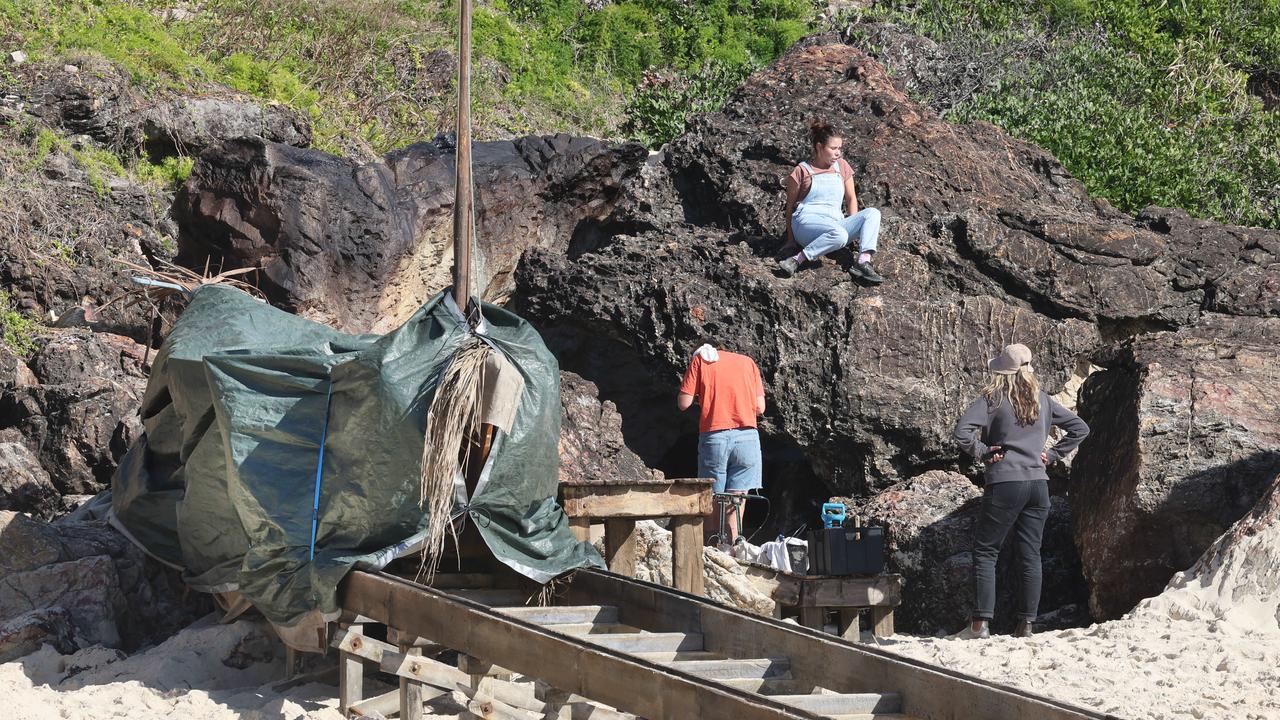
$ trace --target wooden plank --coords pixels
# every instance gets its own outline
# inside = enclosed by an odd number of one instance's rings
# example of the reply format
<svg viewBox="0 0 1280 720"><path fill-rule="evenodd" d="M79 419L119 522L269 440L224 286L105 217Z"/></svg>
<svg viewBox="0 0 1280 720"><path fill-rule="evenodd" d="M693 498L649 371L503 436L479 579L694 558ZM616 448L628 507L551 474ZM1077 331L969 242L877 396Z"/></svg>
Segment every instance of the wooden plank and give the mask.
<svg viewBox="0 0 1280 720"><path fill-rule="evenodd" d="M872 632L874 637L889 637L893 635L895 631L894 626L894 612L892 607L877 606L872 608Z"/></svg>
<svg viewBox="0 0 1280 720"><path fill-rule="evenodd" d="M895 606L901 603L902 578L898 575L879 575L868 577L823 577L805 578L801 584L802 589L800 605L814 607L867 607L884 605Z"/></svg>
<svg viewBox="0 0 1280 720"><path fill-rule="evenodd" d="M333 639L331 646L341 651L360 657L377 664L380 671L424 682L440 688L451 689L459 682L465 682L469 677L460 671L428 658L412 656L399 651L397 647L375 639L342 630L338 630Z"/></svg>
<svg viewBox="0 0 1280 720"><path fill-rule="evenodd" d="M339 651L339 710L344 714L355 704L363 700L363 678L364 666L358 656L346 651ZM363 636L363 625L340 625L340 630L353 636Z"/></svg>
<svg viewBox="0 0 1280 720"><path fill-rule="evenodd" d="M802 577L783 573L770 567L754 563L740 563L743 567L746 578L751 584L774 600L776 604L790 607L800 605Z"/></svg>
<svg viewBox="0 0 1280 720"><path fill-rule="evenodd" d="M636 546L635 519L627 518L612 518L605 521L605 532L606 562L611 572L630 577L635 574Z"/></svg>
<svg viewBox="0 0 1280 720"><path fill-rule="evenodd" d="M702 637L699 633L683 633L679 632L669 633L639 632L582 636L584 639L593 644L629 653L635 652L678 651L695 651L704 649Z"/></svg>
<svg viewBox="0 0 1280 720"><path fill-rule="evenodd" d="M581 517L569 516L569 523L570 529L576 539L583 542L590 542L590 534L591 518L587 516Z"/></svg>
<svg viewBox="0 0 1280 720"><path fill-rule="evenodd" d="M702 483L603 485L565 485L561 487L564 511L571 517L608 518L642 518L688 516L706 516L712 512L711 485L709 481Z"/></svg>
<svg viewBox="0 0 1280 720"><path fill-rule="evenodd" d="M819 694L775 695L774 699L818 714L894 713L900 712L902 704L901 697L896 693L883 693Z"/></svg>
<svg viewBox="0 0 1280 720"><path fill-rule="evenodd" d="M789 674L790 664L788 658L761 658L757 659L742 659L675 661L666 664L670 667L700 677L719 680L724 679L778 677Z"/></svg>
<svg viewBox="0 0 1280 720"><path fill-rule="evenodd" d="M618 623L570 623L566 624L543 625L549 629L570 635L590 635L605 634L638 633L642 630L629 625Z"/></svg>
<svg viewBox="0 0 1280 720"><path fill-rule="evenodd" d="M889 653L872 645L855 644L770 618L745 613L654 585L595 570L575 571L567 596L569 602L617 603L630 623L651 628L650 622L679 626L696 617L707 651L731 657L787 656L792 663L792 676L841 693L895 690L903 699L902 713L923 720L956 720L979 717L989 720L1108 720L1105 714Z"/></svg>
<svg viewBox="0 0 1280 720"><path fill-rule="evenodd" d="M812 720L814 716L763 697L708 684L690 676L574 638L563 636L451 595L383 575L355 571L350 573L339 588L341 605L349 610L483 658L501 658L504 665L522 674L539 678L566 691L599 700L625 712L656 720L685 720L696 717L708 720Z"/></svg>
<svg viewBox="0 0 1280 720"><path fill-rule="evenodd" d="M581 606L519 607L502 607L497 609L505 615L518 618L528 622L543 625L588 623L617 623L620 617L617 606L585 605Z"/></svg>
<svg viewBox="0 0 1280 720"><path fill-rule="evenodd" d="M399 714L400 720L421 720L424 713L424 703L426 699L421 681L407 677L397 671L399 678ZM422 649L405 644L400 646L400 651L405 657L402 664L409 664L421 661Z"/></svg>
<svg viewBox="0 0 1280 720"><path fill-rule="evenodd" d="M703 530L703 516L674 516L671 521L673 561L672 579L675 589L697 595L704 595Z"/></svg>

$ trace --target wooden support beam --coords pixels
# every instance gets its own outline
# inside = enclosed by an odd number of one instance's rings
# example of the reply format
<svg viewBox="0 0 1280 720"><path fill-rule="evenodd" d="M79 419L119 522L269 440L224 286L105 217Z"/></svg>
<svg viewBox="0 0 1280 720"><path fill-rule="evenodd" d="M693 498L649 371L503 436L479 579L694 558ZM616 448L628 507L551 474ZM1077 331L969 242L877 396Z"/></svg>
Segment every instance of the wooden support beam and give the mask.
<svg viewBox="0 0 1280 720"><path fill-rule="evenodd" d="M444 689L451 689L457 684L468 680L467 674L429 658L410 655L387 643L339 629L333 638L332 647L359 657L376 664L381 671L422 682Z"/></svg>
<svg viewBox="0 0 1280 720"><path fill-rule="evenodd" d="M568 520L571 532L577 540L585 542L590 542L590 536L591 518L587 516L579 517L570 516Z"/></svg>
<svg viewBox="0 0 1280 720"><path fill-rule="evenodd" d="M673 516L671 523L672 534L673 567L672 578L674 587L678 590L697 595L704 595L703 528L703 516Z"/></svg>
<svg viewBox="0 0 1280 720"><path fill-rule="evenodd" d="M686 516L706 516L712 512L711 481L694 479L689 481L614 485L561 485L563 510L571 517L607 518L628 517L635 519L644 518Z"/></svg>
<svg viewBox="0 0 1280 720"><path fill-rule="evenodd" d="M349 712L352 707L363 699L363 682L364 666L358 655L353 654L347 651L339 651L339 711L345 714ZM353 637L363 636L363 626L356 624L341 624L340 631Z"/></svg>
<svg viewBox="0 0 1280 720"><path fill-rule="evenodd" d="M802 591L799 604L803 606L818 607L853 607L896 606L901 603L902 578L898 575L879 575L867 577L805 577L801 583Z"/></svg>
<svg viewBox="0 0 1280 720"><path fill-rule="evenodd" d="M628 622L639 626L675 629L695 625L703 634L706 651L729 657L759 657L761 652L790 658L792 676L839 693L855 693L891 689L901 694L903 714L919 718L981 717L987 720L1107 720L1104 714L903 657L870 645L854 644L787 623L730 609L708 601L683 595L657 585L627 579L599 571L576 570L565 601L618 604Z"/></svg>
<svg viewBox="0 0 1280 720"><path fill-rule="evenodd" d="M842 638L849 640L856 641L860 640L860 620L861 608L839 608L839 633Z"/></svg>
<svg viewBox="0 0 1280 720"><path fill-rule="evenodd" d="M812 716L761 696L718 686L609 649L558 634L442 592L383 575L354 571L340 585L340 603L347 609L409 632L429 638L480 657L501 658L505 666L526 675L540 678L560 689L604 702L620 710L654 720L808 720Z"/></svg>
<svg viewBox="0 0 1280 720"><path fill-rule="evenodd" d="M872 616L872 632L875 637L888 637L893 635L895 631L894 626L894 618L893 607L878 606L871 608Z"/></svg>
<svg viewBox="0 0 1280 720"><path fill-rule="evenodd" d="M802 626L822 632L825 628L825 609L816 607L801 607L799 621Z"/></svg>
<svg viewBox="0 0 1280 720"><path fill-rule="evenodd" d="M635 520L630 518L610 518L605 521L605 533L606 561L611 572L630 577L635 575L636 545Z"/></svg>
<svg viewBox="0 0 1280 720"><path fill-rule="evenodd" d="M422 682L397 672L399 679L399 714L400 720L420 720L423 716L423 707L426 699ZM400 651L405 657L402 663L409 665L423 661L421 648L415 647L409 644L400 645Z"/></svg>

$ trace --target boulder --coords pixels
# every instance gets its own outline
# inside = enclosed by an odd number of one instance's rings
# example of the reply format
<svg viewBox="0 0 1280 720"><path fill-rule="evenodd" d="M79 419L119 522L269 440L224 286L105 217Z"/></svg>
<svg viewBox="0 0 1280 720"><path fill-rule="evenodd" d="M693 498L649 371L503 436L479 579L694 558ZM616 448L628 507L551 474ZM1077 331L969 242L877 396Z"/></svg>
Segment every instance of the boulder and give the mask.
<svg viewBox="0 0 1280 720"><path fill-rule="evenodd" d="M41 465L37 456L22 442L6 442L0 442L0 510L11 510L24 512L41 519L52 519L61 508L60 494Z"/></svg>
<svg viewBox="0 0 1280 720"><path fill-rule="evenodd" d="M94 494L106 488L119 460L142 429L137 413L146 382L142 361L147 349L127 338L81 329L51 334L29 362L38 383L0 392L0 430L11 427L21 433L29 447L38 448L40 463L61 495Z"/></svg>
<svg viewBox="0 0 1280 720"><path fill-rule="evenodd" d="M559 444L560 466L560 484L597 484L650 482L664 480L663 474L647 467L625 444L622 433L622 418L612 402L599 400L597 386L573 373L561 371L561 392L562 418Z"/></svg>
<svg viewBox="0 0 1280 720"><path fill-rule="evenodd" d="M130 650L168 635L210 609L206 598L185 599L175 572L157 565L128 540L101 521L61 521L52 525L17 512L1 511L0 516L0 653L15 653L34 644L48 643L65 652L70 645L104 644Z"/></svg>
<svg viewBox="0 0 1280 720"><path fill-rule="evenodd" d="M192 156L219 142L242 137L257 137L303 147L310 145L313 136L307 116L282 104L264 104L225 88L209 87L210 95L160 98L137 89L127 71L102 57L81 57L78 72L51 72L34 67L21 73L29 112L48 124L71 134L83 134L104 145L136 154L136 149L143 149L153 162L175 155Z"/></svg>
<svg viewBox="0 0 1280 720"><path fill-rule="evenodd" d="M125 602L114 566L109 557L94 556L60 562L0 577L0 618L13 618L43 608L60 608L66 611L76 629L87 642L112 646L120 645L121 639L117 621L125 610Z"/></svg>
<svg viewBox="0 0 1280 720"><path fill-rule="evenodd" d="M205 152L174 202L173 213L180 225L179 261L202 269L209 257L219 269L260 267L256 281L276 305L347 331L386 331L399 325L430 296L451 283L454 149L448 136L392 152L381 160L367 164L257 139L229 142ZM476 247L472 257L471 293L491 302L504 302L512 288L511 274L523 249L548 246L563 254L571 245L580 225L603 218L612 208L620 183L635 172L644 148L560 135L474 144Z"/></svg>
<svg viewBox="0 0 1280 720"><path fill-rule="evenodd" d="M748 578L744 569L733 557L712 547L703 547L704 587L705 596L713 601L750 612L773 617L775 602ZM651 520L641 520L636 523L636 567L634 578L668 586L672 585L671 568L672 552L671 533Z"/></svg>
<svg viewBox="0 0 1280 720"><path fill-rule="evenodd" d="M1072 467L1072 505L1077 517L1075 535L1089 587L1091 609L1098 619L1116 618L1131 609L1140 599L1158 594L1175 573L1188 569L1217 538L1252 508L1280 470L1280 390L1274 369L1280 338L1280 319L1208 315L1200 326L1138 337L1123 344L1099 362L1107 367L1084 383L1079 411L1092 428Z"/></svg>
<svg viewBox="0 0 1280 720"><path fill-rule="evenodd" d="M0 623L0 663L6 663L25 656L47 645L62 654L70 654L82 647L89 646L92 642L82 636L74 618L66 608L60 606L52 608L41 608L20 614Z"/></svg>

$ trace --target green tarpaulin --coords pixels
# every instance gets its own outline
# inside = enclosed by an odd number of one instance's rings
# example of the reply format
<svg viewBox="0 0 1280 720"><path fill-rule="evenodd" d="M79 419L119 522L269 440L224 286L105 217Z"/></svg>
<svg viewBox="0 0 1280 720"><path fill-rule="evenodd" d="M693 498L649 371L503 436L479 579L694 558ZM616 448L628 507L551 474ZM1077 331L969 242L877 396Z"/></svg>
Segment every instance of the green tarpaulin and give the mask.
<svg viewBox="0 0 1280 720"><path fill-rule="evenodd" d="M266 305L233 288L211 284L198 289L156 357L141 411L146 433L127 453L113 481L112 521L153 556L182 569L190 586L209 592L239 590L272 622L289 626L310 611L334 612L339 581L352 567L379 568L420 540L427 522L419 503L419 479L426 413L445 363L471 332L448 295L438 294L398 329L383 336L345 334ZM520 318L500 308L484 304L478 333L517 367L525 384L511 433L499 433L473 498L459 498L453 511L468 514L497 559L540 583L576 567L604 565L592 547L575 539L556 500L560 414L558 365L535 330Z"/></svg>

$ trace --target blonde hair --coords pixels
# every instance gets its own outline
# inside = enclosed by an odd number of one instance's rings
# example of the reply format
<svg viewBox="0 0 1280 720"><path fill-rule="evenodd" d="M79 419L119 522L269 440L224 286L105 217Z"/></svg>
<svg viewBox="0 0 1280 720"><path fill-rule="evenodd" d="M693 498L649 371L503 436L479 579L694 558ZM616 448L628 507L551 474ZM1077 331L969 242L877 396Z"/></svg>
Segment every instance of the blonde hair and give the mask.
<svg viewBox="0 0 1280 720"><path fill-rule="evenodd" d="M1034 374L1026 368L1021 368L1014 374L992 374L991 379L983 390L983 394L987 399L992 409L998 407L1006 398L1011 402L1018 425L1027 426L1039 421L1040 415L1040 386Z"/></svg>

